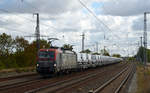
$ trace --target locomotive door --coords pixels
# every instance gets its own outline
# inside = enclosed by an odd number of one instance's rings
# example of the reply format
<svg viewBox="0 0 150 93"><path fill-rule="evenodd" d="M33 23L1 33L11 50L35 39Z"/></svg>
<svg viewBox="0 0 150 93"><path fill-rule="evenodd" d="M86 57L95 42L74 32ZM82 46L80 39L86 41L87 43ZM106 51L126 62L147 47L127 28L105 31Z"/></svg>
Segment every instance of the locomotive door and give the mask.
<svg viewBox="0 0 150 93"><path fill-rule="evenodd" d="M61 69L62 65L62 53L60 53L59 52L58 57L57 61L58 59L57 64L57 66L59 72L62 68Z"/></svg>

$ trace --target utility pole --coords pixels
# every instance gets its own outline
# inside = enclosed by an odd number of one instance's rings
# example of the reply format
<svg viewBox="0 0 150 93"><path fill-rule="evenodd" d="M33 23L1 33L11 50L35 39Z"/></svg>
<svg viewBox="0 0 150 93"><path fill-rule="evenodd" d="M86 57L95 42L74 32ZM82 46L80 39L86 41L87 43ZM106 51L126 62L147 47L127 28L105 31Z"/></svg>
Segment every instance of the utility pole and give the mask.
<svg viewBox="0 0 150 93"><path fill-rule="evenodd" d="M80 36L82 36L82 51L84 51L84 44L85 34L84 33Z"/></svg>
<svg viewBox="0 0 150 93"><path fill-rule="evenodd" d="M30 36L24 36L27 37L35 37L36 39L36 44L37 52L40 48L40 37L48 37L46 36L41 36L40 33L39 20L39 13L36 13L32 14L37 16L36 22L36 25L35 34L34 34Z"/></svg>
<svg viewBox="0 0 150 93"><path fill-rule="evenodd" d="M40 37L48 37L50 36L41 35L40 33L40 29L39 22L40 24L39 19L39 13L35 13L32 15L36 15L37 17L36 19L36 23L35 34L34 34L30 36L24 36L27 37L32 37L36 38L36 50L38 51L40 48Z"/></svg>
<svg viewBox="0 0 150 93"><path fill-rule="evenodd" d="M96 42L96 51L98 54L98 42Z"/></svg>
<svg viewBox="0 0 150 93"><path fill-rule="evenodd" d="M143 42L144 46L144 64L146 67L147 57L147 20L146 15L150 13L150 12L144 12L144 32L143 36L144 40Z"/></svg>
<svg viewBox="0 0 150 93"><path fill-rule="evenodd" d="M127 55L128 59L129 57L129 31L127 34L127 39L128 41L127 44L128 42L127 46L128 44Z"/></svg>
<svg viewBox="0 0 150 93"><path fill-rule="evenodd" d="M137 52L137 56L136 57L137 61L140 61L140 57L138 51ZM140 45L139 40L137 44L138 50L140 47ZM140 38L141 38L141 37L140 36Z"/></svg>
<svg viewBox="0 0 150 93"><path fill-rule="evenodd" d="M37 45L37 50L41 49L40 48L40 33L39 20L39 14L37 13L32 14L37 16L36 25L36 32L35 33Z"/></svg>
<svg viewBox="0 0 150 93"><path fill-rule="evenodd" d="M142 36L140 37L141 43L141 48L143 53L144 53L143 48L143 40L142 42L143 37ZM139 62L140 60L143 64L142 56L141 58L139 54L139 60L140 58ZM140 50L140 47L139 48Z"/></svg>
<svg viewBox="0 0 150 93"><path fill-rule="evenodd" d="M142 37L143 39L142 35L140 38L141 42L141 48L143 45Z"/></svg>
<svg viewBox="0 0 150 93"><path fill-rule="evenodd" d="M103 54L105 54L105 50L106 46L104 46L104 49Z"/></svg>

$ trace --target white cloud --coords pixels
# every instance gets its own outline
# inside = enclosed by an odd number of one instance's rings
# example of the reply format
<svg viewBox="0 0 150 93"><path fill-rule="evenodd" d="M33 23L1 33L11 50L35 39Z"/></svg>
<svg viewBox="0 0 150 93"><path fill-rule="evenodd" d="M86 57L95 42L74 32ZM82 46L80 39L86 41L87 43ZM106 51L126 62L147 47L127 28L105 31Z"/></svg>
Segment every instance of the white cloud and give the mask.
<svg viewBox="0 0 150 93"><path fill-rule="evenodd" d="M53 15L55 15L70 11L75 11L81 7L77 0L37 0L39 1L35 0L23 0L23 2L20 1L22 0L14 0L10 1L6 0L7 1L3 1L3 3L1 4L3 4L0 8L12 11L13 12L22 13L20 12L25 13L32 13L36 12L43 13L47 13L51 15L55 14Z"/></svg>
<svg viewBox="0 0 150 93"><path fill-rule="evenodd" d="M114 0L101 0L103 1L95 0L81 0L86 3L86 5L92 9L95 9L91 6L93 2L104 2L106 8L107 8L113 11L111 11L105 15L97 15L111 30L110 32L103 24L98 22L92 15L87 12L85 14L84 9L77 0L39 0L38 2L35 0L23 0L26 2L22 3L20 2L16 4L18 0L14 0L4 7L3 5L3 8L12 12L18 12L16 13L10 14L6 13L4 14L0 14L0 25L1 33L5 32L14 36L18 35L21 36L30 35L35 32L36 18L35 16L33 19L32 13L36 11L39 11L40 11L40 30L42 35L47 35L47 36L59 38L60 40L55 42L54 44L60 46L65 43L73 44L76 51L80 51L81 49L81 35L83 31L85 34L85 45L91 45L95 44L95 42L99 42L100 44L99 46L101 50L104 46L107 46L106 49L113 53L120 53L123 55L127 55L127 50L129 45L126 43L136 43L139 38L137 34L135 33L140 33L142 32L135 31L134 27L137 27L132 25L138 25L138 22L134 21L137 20L141 17L139 16L128 16L130 15L134 15L142 13L139 9L142 7L138 8L137 8L136 4L140 2L136 0L135 0L128 2L121 0L119 0L117 4L120 4L117 6L113 5L113 1L116 1ZM106 36L106 40L104 40L104 31ZM117 45L117 47L113 47L113 43ZM132 3L136 5L132 7L131 8ZM94 50L93 47L88 47L93 50ZM32 7L34 7L38 8L36 10ZM127 6L129 2L131 5ZM127 33L129 38L127 40ZM0 3L5 5L4 1L3 3ZM132 48L131 46L131 52L132 50L133 46ZM24 12L23 14L20 12ZM127 16L125 17L121 17L123 16ZM125 7L126 6L126 8L122 8Z"/></svg>
<svg viewBox="0 0 150 93"><path fill-rule="evenodd" d="M104 2L103 6L104 4L103 10L105 11L103 11L105 14L121 16L126 16L137 15L142 14L146 11L150 11L150 6L149 8L150 2L150 0L129 0L131 1L125 0L110 0L106 2ZM105 9L109 10L106 12Z"/></svg>

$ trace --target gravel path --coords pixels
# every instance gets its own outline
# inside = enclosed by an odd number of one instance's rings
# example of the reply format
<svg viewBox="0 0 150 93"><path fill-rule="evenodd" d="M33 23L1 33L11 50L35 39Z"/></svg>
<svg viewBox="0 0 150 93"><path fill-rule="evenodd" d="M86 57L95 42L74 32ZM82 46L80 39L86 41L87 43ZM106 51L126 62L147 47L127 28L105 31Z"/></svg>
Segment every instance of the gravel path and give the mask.
<svg viewBox="0 0 150 93"><path fill-rule="evenodd" d="M137 77L136 79L137 75L136 73L135 73L132 79L131 83L129 87L128 93L136 93L137 85Z"/></svg>

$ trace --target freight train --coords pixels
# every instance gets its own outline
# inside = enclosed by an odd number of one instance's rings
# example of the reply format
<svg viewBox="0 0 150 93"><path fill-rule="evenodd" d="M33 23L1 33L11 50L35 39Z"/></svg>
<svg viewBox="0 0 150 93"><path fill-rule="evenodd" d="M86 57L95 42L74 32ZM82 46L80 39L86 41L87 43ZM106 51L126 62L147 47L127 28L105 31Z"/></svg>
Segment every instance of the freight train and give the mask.
<svg viewBox="0 0 150 93"><path fill-rule="evenodd" d="M90 68L94 68L99 66L106 65L110 64L117 63L123 60L122 58L108 57L110 56L95 55L83 53L77 53L73 51L68 50L61 48L56 47L52 47L48 49L40 49L38 52L37 60L37 64L36 69L39 74L43 76L48 75L56 74L61 73L66 73L74 71L83 70Z"/></svg>

